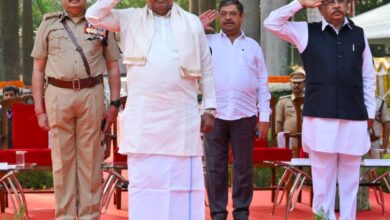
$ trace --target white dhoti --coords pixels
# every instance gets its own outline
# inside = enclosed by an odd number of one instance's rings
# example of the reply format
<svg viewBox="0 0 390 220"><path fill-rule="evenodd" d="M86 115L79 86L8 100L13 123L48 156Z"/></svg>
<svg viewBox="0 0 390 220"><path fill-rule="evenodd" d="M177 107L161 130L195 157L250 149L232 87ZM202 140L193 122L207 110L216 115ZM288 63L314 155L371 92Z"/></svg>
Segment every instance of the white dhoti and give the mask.
<svg viewBox="0 0 390 220"><path fill-rule="evenodd" d="M157 155L135 154L128 154L129 197L129 219L134 220L205 220L204 193L204 182L202 161L200 156L175 156Z"/></svg>

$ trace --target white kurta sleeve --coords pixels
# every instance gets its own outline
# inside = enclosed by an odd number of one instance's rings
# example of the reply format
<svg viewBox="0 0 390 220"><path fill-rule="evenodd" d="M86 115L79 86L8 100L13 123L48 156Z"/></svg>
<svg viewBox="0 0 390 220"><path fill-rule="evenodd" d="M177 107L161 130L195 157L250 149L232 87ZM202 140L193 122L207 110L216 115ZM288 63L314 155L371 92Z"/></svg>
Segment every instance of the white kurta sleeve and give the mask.
<svg viewBox="0 0 390 220"><path fill-rule="evenodd" d="M97 27L106 29L110 31L118 32L123 31L123 28L127 26L130 17L132 13L135 9L134 8L122 9L118 10L113 8L121 1L119 0L99 0L90 7L89 7L85 15L87 20L92 24Z"/></svg>
<svg viewBox="0 0 390 220"><path fill-rule="evenodd" d="M307 22L292 22L288 21L295 13L299 11L304 7L300 4L298 0L294 0L289 4L273 11L271 13L264 21L264 27L269 31L280 38L290 43L295 45L300 53L302 53L306 47L308 43L308 29Z"/></svg>
<svg viewBox="0 0 390 220"><path fill-rule="evenodd" d="M368 43L366 36L365 39L365 49L363 52L363 60L362 73L363 81L364 103L365 103L367 110L368 116L370 119L374 119L375 117L376 103L375 99L376 81L376 76L375 71L373 65L373 61L371 52Z"/></svg>
<svg viewBox="0 0 390 220"><path fill-rule="evenodd" d="M259 47L256 55L257 81L257 89L258 105L259 117L259 121L266 122L268 122L270 117L269 117L271 113L270 104L271 95L268 86L268 74L265 61L264 56L260 47Z"/></svg>

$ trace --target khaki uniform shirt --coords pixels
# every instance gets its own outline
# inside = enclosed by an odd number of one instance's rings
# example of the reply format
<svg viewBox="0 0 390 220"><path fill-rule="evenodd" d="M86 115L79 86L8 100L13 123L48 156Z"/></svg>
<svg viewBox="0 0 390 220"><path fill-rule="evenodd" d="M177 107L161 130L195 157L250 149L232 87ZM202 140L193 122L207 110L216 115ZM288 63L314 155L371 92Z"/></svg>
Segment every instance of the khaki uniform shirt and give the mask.
<svg viewBox="0 0 390 220"><path fill-rule="evenodd" d="M387 111L387 106L386 101L378 97L376 97L376 109L375 118L373 126L374 132L376 137L377 137L381 138L377 140L372 142L371 145L372 148L381 148L382 146L382 141L381 141L383 133L383 128L382 123L384 123L390 121L390 117Z"/></svg>
<svg viewBox="0 0 390 220"><path fill-rule="evenodd" d="M295 108L293 102L293 95L288 95L286 96L281 96L279 100L276 107L276 116L275 118L276 122L282 122L283 126L282 131L284 132L288 132L293 133L297 132L296 117L296 113ZM292 148L296 147L298 143L296 138L290 138L290 148Z"/></svg>
<svg viewBox="0 0 390 220"><path fill-rule="evenodd" d="M87 78L88 75L80 55L76 50L76 46L73 43L61 22L62 13L59 12L46 15L45 16L37 32L35 43L31 56L37 59L47 59L45 73L47 76L63 80L70 80L78 78ZM106 72L106 64L105 60L119 60L120 57L119 50L117 43L112 32L109 32L107 42L107 46L103 46L102 40L99 39L90 34L85 32L86 21L84 17L72 18L66 16L66 21L84 52L90 67L92 77L100 75Z"/></svg>
<svg viewBox="0 0 390 220"><path fill-rule="evenodd" d="M283 131L287 131L293 133L297 132L296 127L296 113L294 105L292 101L292 95L288 95L286 96L280 97L276 107L276 116L275 120L278 122L282 122L283 124Z"/></svg>

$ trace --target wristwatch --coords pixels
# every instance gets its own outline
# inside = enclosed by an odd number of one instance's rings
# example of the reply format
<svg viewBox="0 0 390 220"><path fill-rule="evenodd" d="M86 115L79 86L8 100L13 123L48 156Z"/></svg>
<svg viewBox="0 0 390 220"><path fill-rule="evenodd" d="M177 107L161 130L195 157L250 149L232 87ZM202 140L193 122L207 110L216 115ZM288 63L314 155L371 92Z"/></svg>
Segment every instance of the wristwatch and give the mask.
<svg viewBox="0 0 390 220"><path fill-rule="evenodd" d="M115 107L119 109L121 105L121 103L119 99L115 100L112 100L110 103L110 105Z"/></svg>
<svg viewBox="0 0 390 220"><path fill-rule="evenodd" d="M212 115L215 119L216 115L216 110L213 108L207 108L209 109L205 109L204 112L205 113Z"/></svg>

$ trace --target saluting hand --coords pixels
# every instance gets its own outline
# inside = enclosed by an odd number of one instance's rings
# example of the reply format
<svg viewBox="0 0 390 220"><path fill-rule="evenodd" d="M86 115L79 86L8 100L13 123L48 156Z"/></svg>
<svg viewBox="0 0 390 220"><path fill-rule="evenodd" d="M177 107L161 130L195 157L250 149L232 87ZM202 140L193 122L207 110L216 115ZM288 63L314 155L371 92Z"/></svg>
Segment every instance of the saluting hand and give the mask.
<svg viewBox="0 0 390 220"><path fill-rule="evenodd" d="M205 32L213 32L215 31L213 27L210 26L213 21L217 18L219 14L218 11L217 11L213 9L210 9L206 11L199 15L199 19L200 19L204 28Z"/></svg>
<svg viewBox="0 0 390 220"><path fill-rule="evenodd" d="M299 0L300 4L305 8L316 8L320 6L324 0Z"/></svg>

